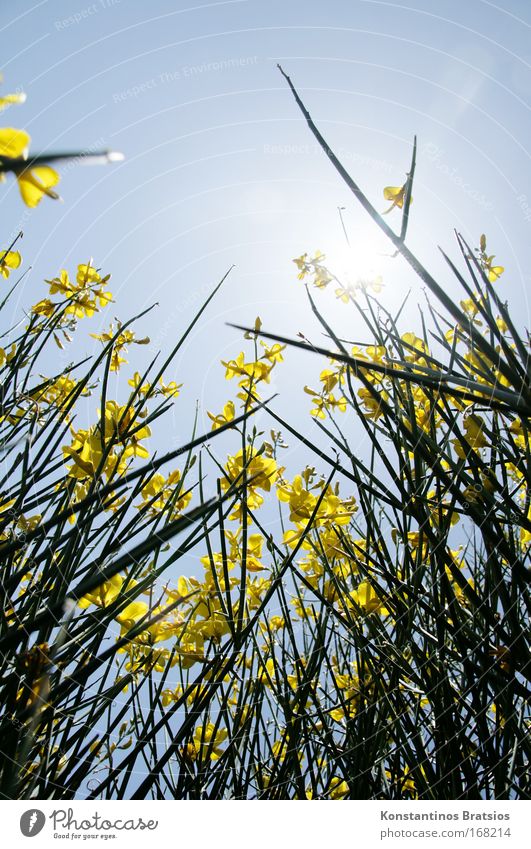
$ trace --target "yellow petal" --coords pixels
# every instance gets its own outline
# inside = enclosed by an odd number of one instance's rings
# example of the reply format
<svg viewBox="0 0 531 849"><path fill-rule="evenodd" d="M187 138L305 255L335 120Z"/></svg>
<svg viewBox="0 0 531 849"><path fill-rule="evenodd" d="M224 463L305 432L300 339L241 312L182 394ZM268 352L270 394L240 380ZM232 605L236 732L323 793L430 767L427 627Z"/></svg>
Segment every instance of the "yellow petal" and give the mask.
<svg viewBox="0 0 531 849"><path fill-rule="evenodd" d="M20 253L17 251L8 251L2 258L2 262L14 269L18 268L21 264L22 260Z"/></svg>
<svg viewBox="0 0 531 849"><path fill-rule="evenodd" d="M49 166L38 166L23 172L18 176L19 189L23 200L28 207L35 207L40 201L45 194L54 199L59 199L59 195L51 188L60 181L60 176L54 169Z"/></svg>
<svg viewBox="0 0 531 849"><path fill-rule="evenodd" d="M491 283L494 283L504 272L505 268L501 266L493 266L488 269L488 278Z"/></svg>
<svg viewBox="0 0 531 849"><path fill-rule="evenodd" d="M3 156L14 158L24 156L25 158L30 142L30 135L24 131L12 128L2 128L0 131L0 157Z"/></svg>
<svg viewBox="0 0 531 849"><path fill-rule="evenodd" d="M383 191L384 197L387 200L393 201L400 197L404 190L404 187L395 187L389 186L385 187Z"/></svg>
<svg viewBox="0 0 531 849"><path fill-rule="evenodd" d="M407 183L402 186L398 187L389 186L384 188L383 193L385 199L393 202L392 205L385 213L386 214L396 207L401 208L403 207L405 199ZM410 204L412 201L412 196L410 199Z"/></svg>
<svg viewBox="0 0 531 849"><path fill-rule="evenodd" d="M10 105L16 103L21 104L25 102L26 98L25 93L19 93L5 95L0 97L0 111L4 109Z"/></svg>
<svg viewBox="0 0 531 849"><path fill-rule="evenodd" d="M20 253L16 251L7 251L5 254L0 251L0 274L6 278L9 277L10 269L16 269L21 265L22 259Z"/></svg>
<svg viewBox="0 0 531 849"><path fill-rule="evenodd" d="M149 609L147 603L133 601L124 608L116 617L117 621L123 626L128 629L132 627L140 619L145 616Z"/></svg>

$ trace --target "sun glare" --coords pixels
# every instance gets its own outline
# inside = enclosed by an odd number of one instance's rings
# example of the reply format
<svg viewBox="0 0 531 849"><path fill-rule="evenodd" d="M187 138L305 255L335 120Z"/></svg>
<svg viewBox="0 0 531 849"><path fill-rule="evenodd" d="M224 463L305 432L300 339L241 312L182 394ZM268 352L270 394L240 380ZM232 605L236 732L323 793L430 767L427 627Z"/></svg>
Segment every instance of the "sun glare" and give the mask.
<svg viewBox="0 0 531 849"><path fill-rule="evenodd" d="M338 280L344 290L353 294L357 291L364 290L380 291L384 283L384 269L388 261L389 253L385 243L375 235L362 232L346 241L331 243L326 253L327 259L326 265Z"/></svg>

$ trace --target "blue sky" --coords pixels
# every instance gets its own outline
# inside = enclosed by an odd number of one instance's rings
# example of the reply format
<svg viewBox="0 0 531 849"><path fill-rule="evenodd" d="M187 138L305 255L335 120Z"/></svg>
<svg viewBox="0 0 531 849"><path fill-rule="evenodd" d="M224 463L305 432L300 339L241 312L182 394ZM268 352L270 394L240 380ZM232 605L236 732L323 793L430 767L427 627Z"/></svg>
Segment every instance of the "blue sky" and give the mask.
<svg viewBox="0 0 531 849"><path fill-rule="evenodd" d="M290 73L319 127L379 209L385 208L382 187L401 184L409 163L413 134L418 135L419 153L409 243L450 292L456 288L436 249L438 243L455 255L454 226L476 245L481 231L507 272L499 284L523 324L529 325L531 202L528 143L531 81L530 9L523 0L453 2L354 0L340 2L235 0L213 3L125 0L23 2L4 4L0 16L3 50L4 90L25 89L28 102L4 114L4 124L25 127L32 135L32 151L110 147L124 152L125 162L111 167L65 169L61 183L62 205L45 199L37 210L26 212L13 183L1 187L4 234L24 228L23 256L34 267L13 309L43 297L43 280L90 257L111 275L116 304L89 327L95 332L115 314L124 319L157 301L159 305L137 328L151 337L153 347L167 350L216 282L234 264L225 287L188 342L169 377L186 385L172 421L172 435L178 442L187 438L196 399L207 427L206 409L218 411L230 394L219 361L239 353L242 336L224 325L227 321L252 322L259 313L266 328L293 336L300 330L321 341L291 259L305 251L324 250L332 261L344 262L345 243L336 208L342 205L355 255L373 244L375 233L314 142L275 66L279 60ZM322 364L290 354L273 387L287 399L282 409L306 416L310 399L302 393L302 382L315 382ZM391 308L413 290L403 330L418 329L419 287L401 261L379 260L385 278L384 303ZM320 295L319 303L353 340L369 342L361 323L335 301L332 292Z"/></svg>

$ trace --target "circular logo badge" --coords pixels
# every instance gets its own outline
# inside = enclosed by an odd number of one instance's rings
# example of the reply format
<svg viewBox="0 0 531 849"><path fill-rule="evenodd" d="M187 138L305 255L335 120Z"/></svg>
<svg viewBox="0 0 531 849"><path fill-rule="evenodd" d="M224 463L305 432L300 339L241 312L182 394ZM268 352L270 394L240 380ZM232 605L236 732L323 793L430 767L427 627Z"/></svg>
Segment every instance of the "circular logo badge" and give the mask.
<svg viewBox="0 0 531 849"><path fill-rule="evenodd" d="M20 829L23 835L27 837L33 837L40 833L44 826L46 821L45 813L38 809L30 809L23 813L20 819Z"/></svg>

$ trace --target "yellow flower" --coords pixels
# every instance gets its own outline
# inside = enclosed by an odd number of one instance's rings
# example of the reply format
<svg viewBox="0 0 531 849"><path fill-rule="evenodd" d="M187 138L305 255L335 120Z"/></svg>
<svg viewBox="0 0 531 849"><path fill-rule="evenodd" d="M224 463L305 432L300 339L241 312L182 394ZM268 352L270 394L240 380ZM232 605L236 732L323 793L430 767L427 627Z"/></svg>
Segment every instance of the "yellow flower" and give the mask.
<svg viewBox="0 0 531 849"><path fill-rule="evenodd" d="M326 258L325 255L318 250L312 259L308 259L308 254L306 253L293 260L299 270L298 279L303 280L305 276L311 273L314 275L313 284L316 288L322 289L326 288L333 278L322 264Z"/></svg>
<svg viewBox="0 0 531 849"><path fill-rule="evenodd" d="M65 375L63 375L58 378L51 381L41 389L34 392L30 395L39 403L44 402L55 407L61 411L71 399L73 393L77 385L77 381ZM89 394L89 391L85 389L82 394Z"/></svg>
<svg viewBox="0 0 531 849"><path fill-rule="evenodd" d="M31 531L41 523L42 517L40 514L37 514L28 518L22 514L17 518L17 528L22 531L26 533Z"/></svg>
<svg viewBox="0 0 531 849"><path fill-rule="evenodd" d="M168 384L164 384L162 377L159 380L160 388L157 388L156 392L164 397L176 398L180 394L180 390L184 384L178 384L174 381L172 381ZM146 338L139 340L134 340L136 344L147 344L150 340Z"/></svg>
<svg viewBox="0 0 531 849"><path fill-rule="evenodd" d="M304 386L304 392L312 397L312 402L314 406L310 411L310 415L316 418L322 419L326 419L325 409L326 411L325 399L317 392L308 386Z"/></svg>
<svg viewBox="0 0 531 849"><path fill-rule="evenodd" d="M151 384L148 383L142 384L142 377L136 370L132 379L128 380L128 385L132 387L140 395L145 395L150 392Z"/></svg>
<svg viewBox="0 0 531 849"><path fill-rule="evenodd" d="M6 363L10 363L15 356L17 351L15 342L13 343L9 352L6 352L5 348L0 347L0 368Z"/></svg>
<svg viewBox="0 0 531 849"><path fill-rule="evenodd" d="M204 660L204 637L198 633L190 636L192 637L175 645L175 650L178 661L183 669L191 668L195 664Z"/></svg>
<svg viewBox="0 0 531 849"><path fill-rule="evenodd" d="M387 214L396 207L403 208L406 193L407 183L406 183L400 187L389 186L384 188L383 192L385 200L392 201L391 206L382 214ZM410 203L413 200L411 196Z"/></svg>
<svg viewBox="0 0 531 849"><path fill-rule="evenodd" d="M246 362L244 353L241 351L236 359L222 362L226 369L226 379L229 380L235 377L240 377L239 386L249 386L252 382L256 383L260 381L269 382L269 376L274 363L262 360Z"/></svg>
<svg viewBox="0 0 531 849"><path fill-rule="evenodd" d="M287 746L285 738L284 740L278 740L274 741L272 748L272 754L275 760L280 763L284 761L287 753ZM299 758L301 757L301 753L299 753Z"/></svg>
<svg viewBox="0 0 531 849"><path fill-rule="evenodd" d="M22 260L20 253L16 251L4 251L0 253L0 274L5 278L9 278L10 270L18 268L21 264Z"/></svg>
<svg viewBox="0 0 531 849"><path fill-rule="evenodd" d="M0 97L0 111L2 111L9 106L13 104L21 104L25 102L27 96L22 92L17 93L7 94Z"/></svg>
<svg viewBox="0 0 531 849"><path fill-rule="evenodd" d="M311 416L321 419L325 419L325 410L332 411L336 409L340 412L345 412L347 408L347 399L342 395L337 398L332 392L327 392L319 393L307 386L304 386L304 392L312 397L312 402L315 406L310 412Z"/></svg>
<svg viewBox="0 0 531 849"><path fill-rule="evenodd" d="M312 618L315 618L315 614L313 608L304 606L299 598L293 598L290 603L294 608L296 614L300 619L304 620Z"/></svg>
<svg viewBox="0 0 531 849"><path fill-rule="evenodd" d="M97 433L84 430L80 430L73 433L73 440L71 446L63 446L62 450L66 458L71 458L73 461L72 465L68 467L68 472L69 476L82 480L88 477L93 477L101 462L103 454L101 436Z"/></svg>
<svg viewBox="0 0 531 849"><path fill-rule="evenodd" d="M480 324L482 323L481 319L476 319L479 309L477 302L471 298L460 301L460 305L467 318L471 320L476 324Z"/></svg>
<svg viewBox="0 0 531 849"><path fill-rule="evenodd" d="M488 255L486 251L487 244L486 241L486 237L483 233L480 238L479 261L485 274L487 275L489 282L493 283L497 281L505 269L503 266L496 266L492 264L496 255Z"/></svg>
<svg viewBox="0 0 531 849"><path fill-rule="evenodd" d="M284 483L280 484L277 488L277 496L280 501L289 503L290 509L290 521L297 523L302 523L307 521L313 513L317 500L316 496L308 489L301 475L296 475L292 484Z"/></svg>
<svg viewBox="0 0 531 849"><path fill-rule="evenodd" d="M305 253L298 258L294 258L293 261L296 265L299 272L298 279L301 280L309 273L309 266L307 260L308 255L309 254Z"/></svg>
<svg viewBox="0 0 531 849"><path fill-rule="evenodd" d="M50 294L60 294L70 302L66 309L66 313L77 318L89 317L98 311L98 306L105 306L113 300L110 292L105 291L104 287L111 275L102 278L97 270L90 264L80 264L78 268L75 282L71 281L67 271L63 268L58 277L46 281L50 288Z"/></svg>
<svg viewBox="0 0 531 849"><path fill-rule="evenodd" d="M0 501L0 515L6 511L15 503L16 500L17 499L13 498L6 501Z"/></svg>
<svg viewBox="0 0 531 849"><path fill-rule="evenodd" d="M392 777L391 773L388 769L384 770L388 779L394 787L398 787L401 794L406 794L411 798L415 799L418 797L418 793L415 782L411 774L409 767L406 764L403 774L391 781ZM422 766L418 766L420 771L425 777L426 773Z"/></svg>
<svg viewBox="0 0 531 849"><path fill-rule="evenodd" d="M62 269L58 277L54 278L50 281L47 281L49 286L49 291L51 295L55 294L59 294L67 298L73 297L76 287L71 282L68 273L65 269Z"/></svg>
<svg viewBox="0 0 531 849"><path fill-rule="evenodd" d="M459 514L455 511L450 512L448 502L445 500L436 500L436 490L430 490L427 495L428 507L430 511L432 523L438 526L440 518L441 516L445 522L450 513L450 524L453 526L458 523L460 519Z"/></svg>
<svg viewBox="0 0 531 849"><path fill-rule="evenodd" d="M176 696L175 692L169 689L164 689L161 694L161 698L162 706L166 707L172 703L176 700Z"/></svg>
<svg viewBox="0 0 531 849"><path fill-rule="evenodd" d="M295 476L292 483L282 482L277 487L277 497L281 502L289 503L290 509L290 520L302 527L314 513L318 498L311 490L322 489L323 483L311 484L313 469L306 469L302 475ZM352 515L357 509L353 499L342 500L336 492L329 485L325 491L314 520L314 526L344 525L349 523ZM284 541L290 544L295 544L297 538L289 531Z"/></svg>
<svg viewBox="0 0 531 849"><path fill-rule="evenodd" d="M14 170L22 198L28 207L35 207L45 194L54 199L59 199L59 195L52 188L61 180L59 175L52 167L45 165L39 165L24 167L19 162L27 159L30 140L29 134L24 131L12 128L1 128L0 133L0 164L4 165L5 170ZM5 180L5 174L0 174L1 178ZM9 160L17 160L16 164Z"/></svg>
<svg viewBox="0 0 531 849"><path fill-rule="evenodd" d="M130 406L121 406L112 400L106 401L104 416L106 439L114 439L120 441L124 447L122 459L134 455L145 459L149 457L149 453L145 447L139 443L141 439L148 438L151 434L150 428L146 425L139 428L136 411Z"/></svg>
<svg viewBox="0 0 531 849"><path fill-rule="evenodd" d="M351 598L364 612L369 613L377 612L381 615L386 616L389 612L384 603L375 590L369 581L365 580L359 583L357 588L350 593Z"/></svg>
<svg viewBox="0 0 531 849"><path fill-rule="evenodd" d="M333 278L330 274L327 269L322 266L316 264L313 271L314 275L313 284L316 288L321 289L326 288Z"/></svg>
<svg viewBox="0 0 531 849"><path fill-rule="evenodd" d="M275 685L275 666L273 658L269 658L264 664L262 663L260 667L260 671L257 680L260 683L270 687L271 684Z"/></svg>
<svg viewBox="0 0 531 849"><path fill-rule="evenodd" d="M204 755L209 757L212 760L217 760L223 753L221 746L229 734L226 729L216 729L213 723L209 723L204 726L198 726L195 730L193 742L195 757Z"/></svg>
<svg viewBox="0 0 531 849"><path fill-rule="evenodd" d="M114 338L110 367L110 371L118 371L121 364L128 361L119 354L127 352L127 345L132 344L149 344L149 338L140 339L136 339L134 332L126 329L121 331L122 324L118 320L116 331L112 322L108 331L98 334L90 334L93 338L98 340L107 346ZM90 271L95 272L95 269L85 266L79 266L78 279L82 268L87 269L87 275ZM98 283L102 280L96 272L96 279L90 277L90 283ZM86 283L82 283L82 288Z"/></svg>
<svg viewBox="0 0 531 849"><path fill-rule="evenodd" d="M20 157L27 158L30 141L30 135L24 131L12 128L0 128L0 163L3 157L10 159L15 159Z"/></svg>
<svg viewBox="0 0 531 849"><path fill-rule="evenodd" d="M252 534L248 536L247 545L247 572L256 572L263 571L265 568L260 561L262 556L263 535L259 534Z"/></svg>
<svg viewBox="0 0 531 849"><path fill-rule="evenodd" d="M344 303L348 304L351 299L355 297L355 287L348 285L345 287L341 286L336 289L335 292L336 297Z"/></svg>
<svg viewBox="0 0 531 849"><path fill-rule="evenodd" d="M464 418L463 423L466 435L465 440L469 448L464 448L460 440L456 438L451 440L457 455L462 459L466 459L469 450L476 452L481 448L488 446L489 442L484 432L485 421L479 416L475 414L470 414Z"/></svg>
<svg viewBox="0 0 531 849"><path fill-rule="evenodd" d="M31 312L38 315L42 315L46 317L52 316L57 306L49 299L43 299L36 304L31 307Z"/></svg>
<svg viewBox="0 0 531 849"><path fill-rule="evenodd" d="M148 605L145 602L133 601L124 608L116 617L116 621L118 621L121 626L121 636L128 632L136 623L146 615L149 609Z"/></svg>
<svg viewBox="0 0 531 849"><path fill-rule="evenodd" d="M105 607L111 604L117 597L122 589L123 579L120 575L115 575L107 581L103 583L94 590L79 599L78 606L82 608L86 608L93 604L100 607Z"/></svg>
<svg viewBox="0 0 531 849"><path fill-rule="evenodd" d="M345 367L341 365L336 369L324 369L320 374L319 379L323 386L325 393L331 393L338 384L341 385L344 381L344 375Z"/></svg>
<svg viewBox="0 0 531 849"><path fill-rule="evenodd" d="M504 271L506 269L502 266L494 266L489 263L493 260L493 256L487 266L486 264L486 269L488 276L489 282L496 282Z"/></svg>
<svg viewBox="0 0 531 849"><path fill-rule="evenodd" d="M357 392L365 409L365 414L366 418L376 420L383 414L382 404L381 401L387 401L389 397L388 393L384 391L381 391L376 398L370 390L362 386Z"/></svg>
<svg viewBox="0 0 531 849"><path fill-rule="evenodd" d="M72 431L73 440L70 446L63 446L62 450L66 458L73 460L73 464L68 467L68 475L82 481L88 477L93 477L98 470L109 478L114 474L122 474L126 467L126 459L131 456L137 456L146 459L150 454L140 440L150 436L151 432L149 426L139 426L136 410L130 406L126 407L120 406L113 399L106 402L104 414L104 433L102 438L99 424L87 430ZM104 442L114 442L110 450Z"/></svg>
<svg viewBox="0 0 531 849"><path fill-rule="evenodd" d="M263 596L271 586L271 581L265 578L258 578L250 580L247 586L247 602L249 610L255 610L260 606Z"/></svg>
<svg viewBox="0 0 531 849"><path fill-rule="evenodd" d="M429 354L429 351L425 341L418 337L413 332L409 332L402 335L401 339L405 344L405 359L410 362L419 362L422 364L426 364L426 360L423 354Z"/></svg>
<svg viewBox="0 0 531 849"><path fill-rule="evenodd" d="M342 800L348 795L349 791L349 787L347 782L336 776L331 778L328 792L330 799L337 800Z"/></svg>
<svg viewBox="0 0 531 849"><path fill-rule="evenodd" d="M59 174L52 168L46 165L40 165L35 167L26 169L16 174L21 195L23 200L28 207L36 207L45 194L52 199L59 199L59 195L52 189L59 182L60 178Z"/></svg>
<svg viewBox="0 0 531 849"><path fill-rule="evenodd" d="M179 492L179 496L175 499L175 490L179 486L181 479L181 471L175 470L166 478L160 473L156 473L152 475L147 484L142 487L142 493L143 503L136 505L138 509L146 508L149 503L149 514L154 516L160 514L165 508L168 502L172 501L172 518L176 517L178 513L182 512L189 503L192 497L192 493L185 491ZM183 594L186 594L186 589Z"/></svg>
<svg viewBox="0 0 531 849"><path fill-rule="evenodd" d="M286 346L279 343L276 343L272 345L268 345L261 341L261 345L264 349L264 355L271 363L282 362L283 360L282 351L285 350Z"/></svg>
<svg viewBox="0 0 531 849"><path fill-rule="evenodd" d="M207 414L213 423L212 426L212 430L214 431L233 420L235 416L235 407L233 401L228 401L223 408L222 413L215 415L207 411Z"/></svg>
<svg viewBox="0 0 531 849"><path fill-rule="evenodd" d="M224 491L228 490L233 482L241 486L243 469L246 468L246 475L248 483L247 505L250 510L260 507L264 500L258 489L269 492L273 484L279 476L280 471L275 460L258 453L255 449L249 449L244 453L242 449L234 455L229 457L226 466L225 476L221 481L221 486ZM241 517L241 505L237 504L234 511L231 515L231 519L237 519Z"/></svg>

